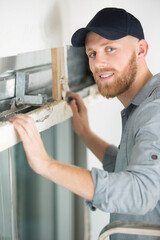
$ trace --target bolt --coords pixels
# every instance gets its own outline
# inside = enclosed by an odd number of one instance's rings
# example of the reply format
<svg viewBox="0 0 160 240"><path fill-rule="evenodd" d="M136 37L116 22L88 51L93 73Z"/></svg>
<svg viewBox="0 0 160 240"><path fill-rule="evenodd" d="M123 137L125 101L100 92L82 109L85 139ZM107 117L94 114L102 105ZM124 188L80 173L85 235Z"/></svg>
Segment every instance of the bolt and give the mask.
<svg viewBox="0 0 160 240"><path fill-rule="evenodd" d="M23 99L19 97L19 98L16 99L16 105L18 106L23 105Z"/></svg>

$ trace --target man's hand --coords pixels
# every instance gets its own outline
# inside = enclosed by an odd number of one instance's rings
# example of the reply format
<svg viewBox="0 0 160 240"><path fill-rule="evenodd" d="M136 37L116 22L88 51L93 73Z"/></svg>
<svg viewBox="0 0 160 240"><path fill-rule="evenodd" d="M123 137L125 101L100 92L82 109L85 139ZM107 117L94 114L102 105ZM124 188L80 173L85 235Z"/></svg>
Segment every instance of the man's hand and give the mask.
<svg viewBox="0 0 160 240"><path fill-rule="evenodd" d="M34 171L38 173L43 175L43 170L45 173L45 170L49 165L51 161L45 150L44 146L39 133L32 118L26 115L20 114L18 114L11 118L10 117L10 122L12 122L20 137L23 143L23 145L28 161L29 164Z"/></svg>
<svg viewBox="0 0 160 240"><path fill-rule="evenodd" d="M73 114L72 122L76 133L80 136L87 146L96 156L102 163L104 156L104 155L106 151L109 146L110 145L101 139L95 134L94 134L90 128L88 120L87 108L85 106L82 98L77 94L72 92L68 92L67 95L68 97L72 99L70 102L71 110L72 108Z"/></svg>
<svg viewBox="0 0 160 240"><path fill-rule="evenodd" d="M67 95L70 99L71 97L70 106L72 110L73 114L73 116L72 121L74 129L77 134L78 135L83 139L85 139L85 136L90 130L88 119L87 109L85 105L84 104L83 99L77 94L72 92L68 92Z"/></svg>

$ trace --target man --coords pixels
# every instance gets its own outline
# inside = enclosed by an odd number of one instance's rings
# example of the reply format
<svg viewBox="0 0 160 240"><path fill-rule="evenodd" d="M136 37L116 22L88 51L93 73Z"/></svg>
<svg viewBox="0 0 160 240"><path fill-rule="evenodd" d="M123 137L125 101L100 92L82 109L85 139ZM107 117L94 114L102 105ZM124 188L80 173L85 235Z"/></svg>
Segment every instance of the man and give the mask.
<svg viewBox="0 0 160 240"><path fill-rule="evenodd" d="M103 164L104 170L100 170L95 168L90 171L73 166L69 166L61 163L49 157L45 150L39 134L32 119L23 115L17 115L10 120L21 137L28 161L33 170L54 182L61 185L75 193L85 198L88 205L93 210L97 208L107 212L111 213L111 222L118 220L160 222L160 111L160 75L153 76L147 66L145 59L148 49L148 45L145 39L142 27L140 23L134 16L122 9L112 8L105 8L98 12L85 28L80 29L72 36L72 43L74 47L85 46L89 60L89 64L100 93L107 98L116 97L121 101L124 106L122 113L122 135L120 145L118 148L103 141L91 131L88 121L87 112L82 99L75 93L69 92L68 97L72 98L70 103L73 113L73 125L76 132ZM160 237L155 237L119 235L113 235L111 239L117 240L134 239L154 239L158 240Z"/></svg>

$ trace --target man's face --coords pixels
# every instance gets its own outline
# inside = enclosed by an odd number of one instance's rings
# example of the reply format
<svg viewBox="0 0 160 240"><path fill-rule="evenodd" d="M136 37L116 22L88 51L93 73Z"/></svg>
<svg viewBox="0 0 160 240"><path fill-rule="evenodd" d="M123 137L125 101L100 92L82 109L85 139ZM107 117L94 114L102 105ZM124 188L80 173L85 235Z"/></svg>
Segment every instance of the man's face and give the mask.
<svg viewBox="0 0 160 240"><path fill-rule="evenodd" d="M118 40L108 40L95 33L89 32L86 38L86 52L89 58L90 69L92 73L97 84L99 90L102 95L108 98L118 96L128 90L134 81L136 77L137 71L137 65L135 47L138 39L128 36Z"/></svg>

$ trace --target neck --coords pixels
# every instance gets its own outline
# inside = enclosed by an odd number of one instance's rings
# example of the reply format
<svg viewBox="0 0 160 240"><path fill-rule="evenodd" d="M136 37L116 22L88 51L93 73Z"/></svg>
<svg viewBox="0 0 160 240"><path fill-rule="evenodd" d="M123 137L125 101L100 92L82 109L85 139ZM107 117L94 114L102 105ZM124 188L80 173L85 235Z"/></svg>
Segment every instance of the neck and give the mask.
<svg viewBox="0 0 160 240"><path fill-rule="evenodd" d="M138 71L137 74L136 78L130 87L127 91L116 97L121 101L121 102L124 106L125 108L137 94L141 89L148 81L153 75L152 74L148 68L147 67L142 71Z"/></svg>

